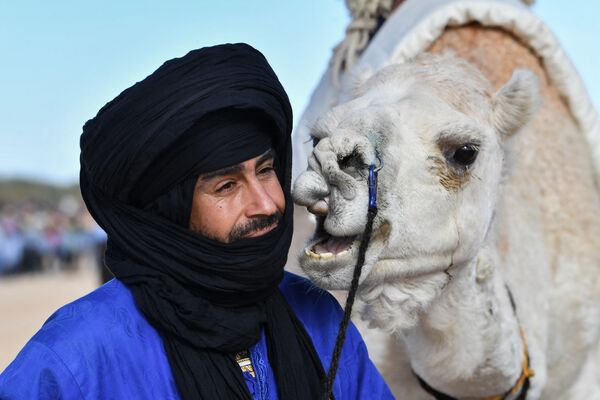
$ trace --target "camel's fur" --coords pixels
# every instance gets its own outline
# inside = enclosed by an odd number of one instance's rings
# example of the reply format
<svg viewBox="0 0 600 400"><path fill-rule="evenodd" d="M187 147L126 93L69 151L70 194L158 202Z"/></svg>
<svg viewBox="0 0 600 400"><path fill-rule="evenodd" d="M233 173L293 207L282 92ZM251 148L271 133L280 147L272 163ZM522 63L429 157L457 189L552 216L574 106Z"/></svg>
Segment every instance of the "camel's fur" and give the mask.
<svg viewBox="0 0 600 400"><path fill-rule="evenodd" d="M546 268L538 269L540 274L548 276L549 286L545 289L561 295L549 294L543 305L525 304L520 308L529 307L534 315L542 308L548 309L548 332L565 332L561 335L548 335L548 347L555 351L548 351L548 378L545 387L545 398L559 398L558 393L571 386L578 376L583 376L584 357L594 358L600 364L600 353L587 354L586 343L597 343L600 319L600 203L594 181L594 171L589 145L575 123L555 87L551 85L540 61L527 47L505 31L472 25L448 30L430 49L435 52L451 49L478 67L496 85L503 81L514 68L526 67L534 71L540 78L543 102L538 114L527 129L514 139L510 173L506 180L506 207L498 217L508 225L512 222L530 225L514 217L515 211L523 208L520 201L533 201L537 218L532 218L532 209L526 217L538 226L542 233L543 250L548 260ZM510 232L515 229L508 226L498 232L497 247L507 269L518 253L522 240L527 240L527 232ZM585 392L566 393L563 398L592 398ZM596 370L593 382L597 397L600 390L600 370ZM516 282L524 275L520 268L513 278Z"/></svg>
<svg viewBox="0 0 600 400"><path fill-rule="evenodd" d="M385 68L357 89L354 100L333 109L319 120L312 134L323 138L309 162L309 170L295 182L295 199L308 207L325 197L325 229L336 236L358 235L364 225L367 194L360 170L340 171L337 161L356 149L367 163L374 162L378 151L385 164L380 176L380 209L358 296L364 301L363 317L399 337L400 352L392 370L384 372L400 398L428 398L411 375L410 367L437 389L460 398L478 398L501 393L511 387L521 371L522 356L519 324L523 327L535 375L528 398L563 399L600 398L600 196L594 182L594 171L587 143L535 55L517 39L503 30L472 25L449 29L431 46L432 53L449 49L481 70L485 78L470 66L450 56L420 58L410 66ZM441 131L451 125L448 136L470 132L481 139L481 151L472 170L458 174L444 160L444 140L423 132ZM303 261L307 274L328 288L347 288L355 251L348 260L315 260L305 255ZM531 75L514 69L525 66L538 77L541 102L537 110ZM518 319L512 311L505 284L515 297ZM427 170L418 160L431 160ZM521 129L536 109L533 119Z"/></svg>

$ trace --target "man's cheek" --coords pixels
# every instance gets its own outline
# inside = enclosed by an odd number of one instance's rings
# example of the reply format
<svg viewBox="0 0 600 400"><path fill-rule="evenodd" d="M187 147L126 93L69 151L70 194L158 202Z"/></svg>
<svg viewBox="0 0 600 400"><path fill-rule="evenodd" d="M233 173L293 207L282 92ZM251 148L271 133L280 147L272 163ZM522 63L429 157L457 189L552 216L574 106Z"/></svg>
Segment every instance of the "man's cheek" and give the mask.
<svg viewBox="0 0 600 400"><path fill-rule="evenodd" d="M285 196L281 187L278 180L276 182L271 192L273 194L272 198L277 207L281 213L283 213L285 209Z"/></svg>

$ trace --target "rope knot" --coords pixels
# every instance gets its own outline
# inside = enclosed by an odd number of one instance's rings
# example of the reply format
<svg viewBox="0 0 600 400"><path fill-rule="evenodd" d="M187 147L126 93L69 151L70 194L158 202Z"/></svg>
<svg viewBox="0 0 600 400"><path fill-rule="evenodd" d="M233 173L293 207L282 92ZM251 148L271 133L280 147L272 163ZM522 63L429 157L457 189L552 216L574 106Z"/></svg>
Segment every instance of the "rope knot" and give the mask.
<svg viewBox="0 0 600 400"><path fill-rule="evenodd" d="M368 34L376 27L377 23L375 19L371 19L367 17L368 18L364 18L356 19L351 22L346 29L347 34L355 33L364 34Z"/></svg>

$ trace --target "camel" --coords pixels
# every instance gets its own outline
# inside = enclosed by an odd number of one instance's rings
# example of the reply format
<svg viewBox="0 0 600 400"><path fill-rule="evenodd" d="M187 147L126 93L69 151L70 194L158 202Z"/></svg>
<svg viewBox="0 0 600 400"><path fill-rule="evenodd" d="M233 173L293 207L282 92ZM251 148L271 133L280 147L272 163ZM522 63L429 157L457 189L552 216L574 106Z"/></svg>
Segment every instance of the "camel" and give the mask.
<svg viewBox="0 0 600 400"><path fill-rule="evenodd" d="M510 0L478 1L404 0L354 59L343 53L361 46L340 46L295 133L297 155L304 148L309 132L316 144L306 161L295 166L294 200L317 216L316 234L300 252L300 265L316 284L327 289L348 289L369 201L366 173L369 164L382 165L377 193L379 208L358 291L361 317L380 330L376 340L393 341L394 361L378 363L398 399L458 398L600 399L600 185L600 127L578 76L549 32L523 7ZM402 12L415 15L396 48L390 44L399 27L387 25L402 19ZM430 5L436 18L428 19L421 8ZM499 14L485 13L489 2ZM296 209L297 220L303 218L301 208Z"/></svg>

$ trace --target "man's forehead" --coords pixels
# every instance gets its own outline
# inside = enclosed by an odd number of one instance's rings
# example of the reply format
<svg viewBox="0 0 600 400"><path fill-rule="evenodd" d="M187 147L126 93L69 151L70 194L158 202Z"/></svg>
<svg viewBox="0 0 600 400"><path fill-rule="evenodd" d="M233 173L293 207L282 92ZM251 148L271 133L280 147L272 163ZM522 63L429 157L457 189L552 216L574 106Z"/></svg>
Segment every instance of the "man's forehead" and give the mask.
<svg viewBox="0 0 600 400"><path fill-rule="evenodd" d="M275 153L272 147L259 156L246 160L234 165L222 168L202 174L200 174L200 179L205 181L220 176L233 174L243 172L246 168L244 164L248 161L255 159L257 165L270 160L274 158Z"/></svg>

